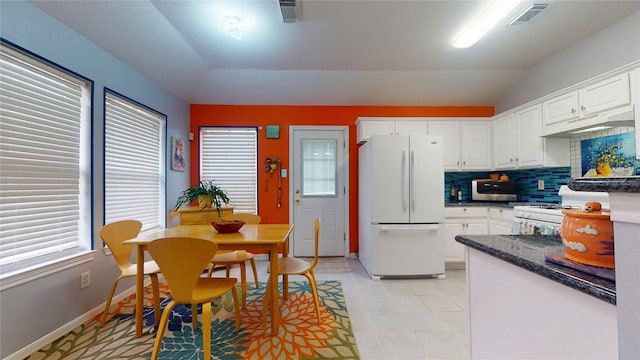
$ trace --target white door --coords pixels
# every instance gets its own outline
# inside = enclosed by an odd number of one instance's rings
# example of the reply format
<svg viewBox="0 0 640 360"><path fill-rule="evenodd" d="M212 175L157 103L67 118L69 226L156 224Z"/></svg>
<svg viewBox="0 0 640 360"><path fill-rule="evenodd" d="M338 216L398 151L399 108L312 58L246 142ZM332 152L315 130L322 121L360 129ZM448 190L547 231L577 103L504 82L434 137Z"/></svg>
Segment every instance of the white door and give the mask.
<svg viewBox="0 0 640 360"><path fill-rule="evenodd" d="M292 181L290 188L291 214L294 227L292 242L292 254L296 257L310 257L314 255L313 220L317 217L321 218L321 226L319 252L319 256L345 256L348 252L348 236L347 232L348 216L348 199L346 186L348 177L347 145L348 127L292 126L290 130L290 150Z"/></svg>

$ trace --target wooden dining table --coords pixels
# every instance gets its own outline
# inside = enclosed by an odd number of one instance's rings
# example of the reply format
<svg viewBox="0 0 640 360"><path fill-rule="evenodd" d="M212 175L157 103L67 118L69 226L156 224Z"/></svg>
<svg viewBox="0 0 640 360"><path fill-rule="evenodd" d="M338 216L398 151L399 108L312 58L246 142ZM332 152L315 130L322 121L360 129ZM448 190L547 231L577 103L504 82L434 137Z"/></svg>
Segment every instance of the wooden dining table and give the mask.
<svg viewBox="0 0 640 360"><path fill-rule="evenodd" d="M136 306L135 332L137 337L141 337L143 333L143 318L144 274L143 268L145 251L148 244L155 240L170 237L194 237L215 242L220 250L268 250L270 259L278 259L278 248L282 245L283 256L288 256L288 239L293 229L294 224L245 224L237 233L219 233L210 225L182 225L139 235L137 238L122 242L137 246ZM277 335L280 318L280 312L278 298L278 261L270 261L270 292L271 335Z"/></svg>

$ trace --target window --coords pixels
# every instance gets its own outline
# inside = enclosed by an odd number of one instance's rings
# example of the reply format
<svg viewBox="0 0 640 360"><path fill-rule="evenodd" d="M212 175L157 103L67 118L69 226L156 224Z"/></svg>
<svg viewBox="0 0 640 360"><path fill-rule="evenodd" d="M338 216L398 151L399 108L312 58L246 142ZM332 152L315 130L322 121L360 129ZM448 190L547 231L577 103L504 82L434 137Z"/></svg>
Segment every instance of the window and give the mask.
<svg viewBox="0 0 640 360"><path fill-rule="evenodd" d="M166 117L141 105L109 91L105 91L105 149L104 153L105 175L105 224L126 219L135 219L142 222L142 232L163 228L165 224L165 160L165 131Z"/></svg>
<svg viewBox="0 0 640 360"><path fill-rule="evenodd" d="M232 205L235 213L257 213L257 128L227 127L205 127L200 129L200 177L201 181L212 180L228 193Z"/></svg>
<svg viewBox="0 0 640 360"><path fill-rule="evenodd" d="M335 140L302 140L302 156L303 160L302 183L302 192L303 196L337 196L337 181L336 177L337 173L336 153L337 145Z"/></svg>
<svg viewBox="0 0 640 360"><path fill-rule="evenodd" d="M91 250L92 239L91 224L91 104L92 82L63 70L2 41L0 47L0 175L0 277L3 281L3 286L12 281L7 279L37 269L72 258Z"/></svg>

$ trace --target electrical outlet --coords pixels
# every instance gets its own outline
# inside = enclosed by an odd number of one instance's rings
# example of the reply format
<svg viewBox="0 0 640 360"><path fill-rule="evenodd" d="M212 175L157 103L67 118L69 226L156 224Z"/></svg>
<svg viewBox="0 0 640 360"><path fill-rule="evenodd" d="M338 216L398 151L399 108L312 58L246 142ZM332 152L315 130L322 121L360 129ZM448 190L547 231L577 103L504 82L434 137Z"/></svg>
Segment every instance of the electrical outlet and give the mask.
<svg viewBox="0 0 640 360"><path fill-rule="evenodd" d="M88 271L80 274L80 289L88 287L90 284L90 272Z"/></svg>
<svg viewBox="0 0 640 360"><path fill-rule="evenodd" d="M538 184L537 186L538 190L543 190L545 189L544 184L544 180L538 180Z"/></svg>

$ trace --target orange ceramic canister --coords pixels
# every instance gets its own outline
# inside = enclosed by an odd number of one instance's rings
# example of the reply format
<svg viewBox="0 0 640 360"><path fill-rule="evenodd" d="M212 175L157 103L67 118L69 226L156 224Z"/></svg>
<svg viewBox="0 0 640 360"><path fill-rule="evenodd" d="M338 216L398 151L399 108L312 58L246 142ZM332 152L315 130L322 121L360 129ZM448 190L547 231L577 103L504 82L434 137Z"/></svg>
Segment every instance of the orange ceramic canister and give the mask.
<svg viewBox="0 0 640 360"><path fill-rule="evenodd" d="M565 216L562 222L561 233L563 244L565 248L565 257L570 260L585 264L608 268L615 268L614 247L613 224L610 219L610 213L598 211L572 210L563 210L562 212Z"/></svg>

